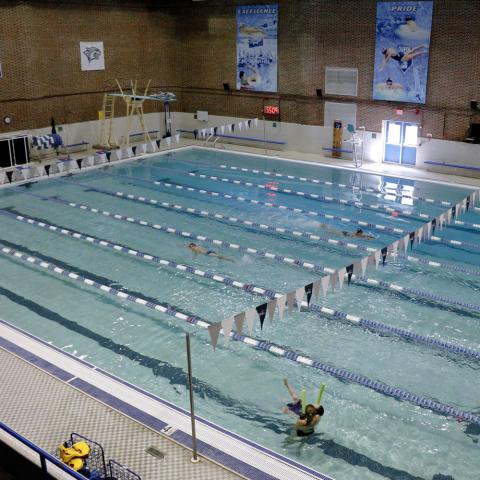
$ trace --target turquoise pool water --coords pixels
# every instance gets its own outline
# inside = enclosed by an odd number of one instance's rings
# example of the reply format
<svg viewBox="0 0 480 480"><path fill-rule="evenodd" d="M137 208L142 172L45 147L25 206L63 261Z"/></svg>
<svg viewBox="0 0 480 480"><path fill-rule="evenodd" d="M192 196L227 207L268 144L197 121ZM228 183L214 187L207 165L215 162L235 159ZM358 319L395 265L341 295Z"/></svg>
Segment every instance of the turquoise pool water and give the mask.
<svg viewBox="0 0 480 480"><path fill-rule="evenodd" d="M15 220L14 213L111 241L173 261L222 274L278 292L286 292L320 278L318 274L293 266L196 241L200 244L232 258L232 262L203 255L194 256L187 246L189 239L69 206L68 202L82 203L97 209L315 263L334 268L345 266L360 258L363 253L326 243L256 229L214 218L206 218L120 198L107 192L124 192L210 212L345 241L340 231L354 232L357 225L158 185L156 181L231 194L306 210L313 210L411 231L423 224L418 214L439 215L446 207L410 199L366 192L390 184L400 184L406 193L455 203L467 197L469 190L424 182L395 179L273 159L199 149L190 149L0 192L0 244L44 259L114 287L120 285L133 293L214 322L263 302L246 292L43 229ZM479 443L480 427L450 419L305 367L235 341L212 350L208 333L169 316L124 301L1 254L0 300L1 318L183 407L188 407L184 331L194 332L192 342L197 411L201 416L338 479L472 479L480 470ZM479 362L392 336L371 332L349 323L308 312L293 312L282 320L256 327L252 335L321 361L445 403L461 410L480 413ZM341 311L480 350L480 312L378 288L353 284L316 302ZM398 259L377 270L368 269L366 276L480 305L479 295L480 277L445 268L435 268ZM306 388L312 398L323 381L328 385L323 400L326 412L315 435L300 441L290 434L294 418L281 413L289 398L282 381L286 377L296 389ZM413 255L451 266L480 271L480 249L426 242L414 247ZM398 217L388 212L305 199L300 197L197 176L201 174L250 182L395 208ZM480 243L480 236L475 229L451 226L436 235L476 245ZM224 168L220 165L257 169L333 182L328 186ZM365 228L374 240L350 239L351 243L378 248L398 238L373 228ZM480 215L471 210L461 217L469 223L480 223ZM337 183L363 188L339 188Z"/></svg>

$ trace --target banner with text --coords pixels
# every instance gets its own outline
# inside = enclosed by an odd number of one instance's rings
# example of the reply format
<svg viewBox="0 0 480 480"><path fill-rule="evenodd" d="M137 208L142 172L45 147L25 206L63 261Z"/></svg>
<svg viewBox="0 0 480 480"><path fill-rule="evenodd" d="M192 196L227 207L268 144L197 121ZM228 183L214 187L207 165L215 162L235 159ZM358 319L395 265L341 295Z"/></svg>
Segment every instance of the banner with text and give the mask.
<svg viewBox="0 0 480 480"><path fill-rule="evenodd" d="M376 36L373 99L424 104L426 100L427 79L433 4L433 1L405 1L401 2L378 2L377 7Z"/></svg>
<svg viewBox="0 0 480 480"><path fill-rule="evenodd" d="M237 7L237 73L236 86L238 90L277 92L277 40L278 4L242 6Z"/></svg>

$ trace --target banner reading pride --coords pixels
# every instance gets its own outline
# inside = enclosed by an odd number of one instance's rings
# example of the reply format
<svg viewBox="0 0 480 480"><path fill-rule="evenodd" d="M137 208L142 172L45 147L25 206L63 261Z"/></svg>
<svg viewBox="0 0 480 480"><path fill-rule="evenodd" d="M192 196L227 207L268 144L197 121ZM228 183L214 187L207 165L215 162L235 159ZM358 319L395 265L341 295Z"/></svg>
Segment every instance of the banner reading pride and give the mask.
<svg viewBox="0 0 480 480"><path fill-rule="evenodd" d="M378 2L377 8L376 39L373 96L374 100L384 100L417 103L426 103L426 94L433 1L404 1L402 2Z"/></svg>
<svg viewBox="0 0 480 480"><path fill-rule="evenodd" d="M272 92L277 92L277 38L278 4L242 6L237 7L237 71L236 88L241 90Z"/></svg>

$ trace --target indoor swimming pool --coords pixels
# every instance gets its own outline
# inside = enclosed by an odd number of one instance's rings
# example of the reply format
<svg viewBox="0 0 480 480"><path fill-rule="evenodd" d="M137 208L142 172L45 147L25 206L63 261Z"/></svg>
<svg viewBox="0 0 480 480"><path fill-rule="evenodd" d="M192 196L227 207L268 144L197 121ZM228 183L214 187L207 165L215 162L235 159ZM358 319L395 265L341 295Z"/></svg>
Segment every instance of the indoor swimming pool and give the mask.
<svg viewBox="0 0 480 480"><path fill-rule="evenodd" d="M77 174L0 190L0 318L173 403L188 409L186 364L184 332L191 332L197 415L337 479L448 480L473 479L480 470L480 425L455 416L445 416L350 381L239 341L224 342L222 334L214 351L207 331L173 316L176 311L211 324L265 302L264 297L252 295L253 285L281 294L315 281L330 270L346 266L408 234L465 199L473 190L457 186L372 175L350 170L200 148L189 148ZM437 227L432 238L387 258L385 266L367 268L365 277L313 303L336 310L335 316L322 312L294 310L283 318L256 324L250 336L338 369L342 369L474 415L480 416L480 295L480 213L473 205L444 229ZM295 418L281 412L290 399L282 379L287 378L298 393L303 387L312 401L322 383L327 383L323 401L325 413L313 436L298 439L291 431ZM196 254L187 246L192 242L221 256ZM207 276L197 275L199 270L233 280L243 287ZM345 319L346 313L366 320L356 324ZM108 286L124 296L109 295ZM28 256L38 258L38 265L26 260ZM353 235L361 227L365 237Z"/></svg>

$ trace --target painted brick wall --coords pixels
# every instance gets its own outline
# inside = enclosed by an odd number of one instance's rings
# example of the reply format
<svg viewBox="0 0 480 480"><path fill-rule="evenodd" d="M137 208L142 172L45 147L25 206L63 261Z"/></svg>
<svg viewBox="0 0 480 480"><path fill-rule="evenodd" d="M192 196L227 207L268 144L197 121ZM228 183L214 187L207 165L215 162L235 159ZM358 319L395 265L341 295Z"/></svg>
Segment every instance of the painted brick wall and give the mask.
<svg viewBox="0 0 480 480"><path fill-rule="evenodd" d="M246 92L223 92L223 81L235 86L235 5L269 3L264 1L214 0L195 2L188 0L166 1L75 0L29 1L0 0L0 60L3 64L4 78L0 82L0 115L10 113L15 119L12 130L46 126L53 115L58 122L74 122L95 119L101 106L103 92L113 90L115 78L123 79L138 78L143 85L150 77L156 86L175 91L179 98L174 110L192 112L200 108L213 114L245 117L258 115L264 103L274 100L280 103L283 121L319 125L323 124L323 100L315 97L315 89L323 88L325 66L355 67L359 70L358 98L328 98L337 101L356 101L358 105L358 123L373 131L380 131L382 119L395 118L394 104L370 101L371 93L376 0L279 0L279 94L271 96ZM408 118L421 121L424 134L431 133L437 138L462 139L470 121L480 121L480 114L473 115L469 107L469 99L480 99L480 0L435 0L427 103L419 116L408 112ZM78 44L81 40L104 41L106 54L106 70L102 72L80 72ZM162 105L151 102L145 104L147 112L159 110Z"/></svg>

